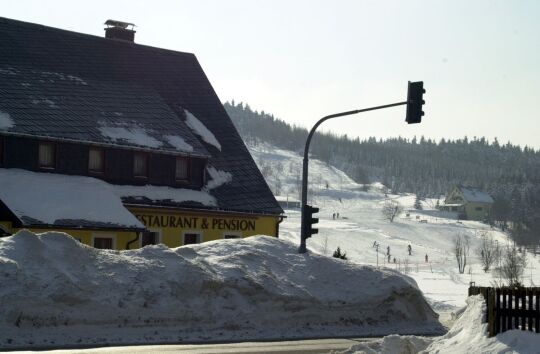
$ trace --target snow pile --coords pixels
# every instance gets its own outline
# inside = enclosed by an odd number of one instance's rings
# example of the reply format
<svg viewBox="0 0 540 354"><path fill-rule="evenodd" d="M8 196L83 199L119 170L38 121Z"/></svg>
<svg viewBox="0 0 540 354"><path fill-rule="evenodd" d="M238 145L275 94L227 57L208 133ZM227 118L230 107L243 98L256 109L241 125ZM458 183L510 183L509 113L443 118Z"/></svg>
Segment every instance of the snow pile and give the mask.
<svg viewBox="0 0 540 354"><path fill-rule="evenodd" d="M135 145L144 146L154 148L161 147L162 143L153 137L149 135L145 129L138 127L119 127L103 126L99 128L101 135L108 138L115 142L120 140L121 141L125 141Z"/></svg>
<svg viewBox="0 0 540 354"><path fill-rule="evenodd" d="M162 245L127 251L99 250L84 245L65 234L52 232L37 235L28 231L21 231L0 241L0 273L3 277L0 292L0 347L7 348L35 346L165 342L286 338L309 336L378 335L392 333L441 333L441 326L412 279L390 270L380 270L310 253L298 254L296 245L269 236L257 236L244 239L216 241L170 249Z"/></svg>
<svg viewBox="0 0 540 354"><path fill-rule="evenodd" d="M12 119L8 113L0 111L0 130L6 130L11 128L15 125Z"/></svg>
<svg viewBox="0 0 540 354"><path fill-rule="evenodd" d="M103 181L91 177L73 176L45 173L38 173L16 169L0 169L0 199L21 221L29 218L35 223L36 221L52 225L56 224L65 225L66 220L84 220L92 222L109 223L124 227L145 228L124 206L119 197L113 193L113 186Z"/></svg>
<svg viewBox="0 0 540 354"><path fill-rule="evenodd" d="M224 184L228 183L232 181L232 174L221 170L217 170L217 169L211 166L209 166L208 168L207 166L207 171L211 178L204 187L204 190L209 191L218 187Z"/></svg>
<svg viewBox="0 0 540 354"><path fill-rule="evenodd" d="M193 151L193 147L189 144L182 138L178 136L174 135L166 135L164 137L168 143L180 151L191 152Z"/></svg>
<svg viewBox="0 0 540 354"><path fill-rule="evenodd" d="M447 334L437 339L426 349L425 353L538 353L540 346L540 335L529 332L518 330L514 330L508 331L491 338L488 338L487 324L485 320L486 305L481 294L476 296L472 296L467 299L467 308Z"/></svg>
<svg viewBox="0 0 540 354"><path fill-rule="evenodd" d="M211 131L198 119L191 113L187 110L185 110L186 118L186 124L192 129L194 133L198 135L207 143L214 146L221 151L221 146L219 142Z"/></svg>
<svg viewBox="0 0 540 354"><path fill-rule="evenodd" d="M150 185L142 186L118 185L113 185L114 193L121 197L144 197L154 201L161 200L168 200L179 203L192 201L197 202L206 206L217 206L217 202L215 198L207 192L189 189L167 187L165 186L154 186Z"/></svg>
<svg viewBox="0 0 540 354"><path fill-rule="evenodd" d="M341 353L426 353L454 353L458 354L465 353L538 353L540 346L540 335L525 331L517 330L508 331L491 338L487 337L487 324L485 320L485 304L482 295L468 297L467 302L468 306L446 335L436 338L391 335L376 341L356 345Z"/></svg>

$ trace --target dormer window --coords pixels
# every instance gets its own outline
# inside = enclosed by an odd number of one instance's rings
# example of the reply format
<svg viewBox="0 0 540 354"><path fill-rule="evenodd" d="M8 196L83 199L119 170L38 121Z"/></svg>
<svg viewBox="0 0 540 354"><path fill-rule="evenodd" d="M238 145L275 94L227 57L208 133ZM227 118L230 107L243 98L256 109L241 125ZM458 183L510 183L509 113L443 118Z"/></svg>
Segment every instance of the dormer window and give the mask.
<svg viewBox="0 0 540 354"><path fill-rule="evenodd" d="M104 171L104 151L103 149L91 147L89 150L89 160L88 168L89 172L94 173L103 173Z"/></svg>
<svg viewBox="0 0 540 354"><path fill-rule="evenodd" d="M134 176L140 178L148 178L148 154L144 153L143 153L138 152L134 153L134 161L133 166L134 172Z"/></svg>
<svg viewBox="0 0 540 354"><path fill-rule="evenodd" d="M39 167L47 169L54 169L56 160L56 148L55 144L48 142L39 142Z"/></svg>
<svg viewBox="0 0 540 354"><path fill-rule="evenodd" d="M175 177L176 181L188 181L189 177L189 161L187 158L183 157L177 157L176 160Z"/></svg>

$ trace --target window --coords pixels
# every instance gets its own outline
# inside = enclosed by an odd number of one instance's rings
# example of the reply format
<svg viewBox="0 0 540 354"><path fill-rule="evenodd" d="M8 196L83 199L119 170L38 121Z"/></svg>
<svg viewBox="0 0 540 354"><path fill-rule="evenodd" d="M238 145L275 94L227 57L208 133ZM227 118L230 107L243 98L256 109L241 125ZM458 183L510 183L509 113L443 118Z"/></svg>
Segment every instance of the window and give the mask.
<svg viewBox="0 0 540 354"><path fill-rule="evenodd" d="M481 207L475 207L475 210L477 211L481 211L484 209Z"/></svg>
<svg viewBox="0 0 540 354"><path fill-rule="evenodd" d="M54 143L50 143L40 142L39 145L39 167L44 168L54 169L55 167L56 153L56 149Z"/></svg>
<svg viewBox="0 0 540 354"><path fill-rule="evenodd" d="M113 238L107 237L94 237L93 240L93 246L94 248L103 249L113 249Z"/></svg>
<svg viewBox="0 0 540 354"><path fill-rule="evenodd" d="M155 245L159 243L159 232L151 231L146 231L142 233L141 242L141 247L145 247L147 245Z"/></svg>
<svg viewBox="0 0 540 354"><path fill-rule="evenodd" d="M197 244L201 242L201 234L195 233L185 233L184 236L184 245L193 244Z"/></svg>
<svg viewBox="0 0 540 354"><path fill-rule="evenodd" d="M134 176L136 177L140 177L147 178L148 176L148 155L144 153L135 153L134 156Z"/></svg>
<svg viewBox="0 0 540 354"><path fill-rule="evenodd" d="M96 173L103 173L104 169L104 149L94 148L91 147L89 150L89 162L88 166L89 172Z"/></svg>
<svg viewBox="0 0 540 354"><path fill-rule="evenodd" d="M188 159L183 157L178 157L176 158L175 179L178 181L187 181L188 179L189 174L188 169Z"/></svg>
<svg viewBox="0 0 540 354"><path fill-rule="evenodd" d="M224 239L237 239L241 238L241 236L236 234L225 234L224 237Z"/></svg>

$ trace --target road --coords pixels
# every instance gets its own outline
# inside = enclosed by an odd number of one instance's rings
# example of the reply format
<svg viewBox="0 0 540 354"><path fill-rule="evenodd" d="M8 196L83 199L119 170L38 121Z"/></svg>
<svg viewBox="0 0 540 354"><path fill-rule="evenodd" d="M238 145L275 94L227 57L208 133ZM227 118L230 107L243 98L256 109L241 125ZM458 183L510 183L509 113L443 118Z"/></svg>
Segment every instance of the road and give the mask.
<svg viewBox="0 0 540 354"><path fill-rule="evenodd" d="M41 354L51 353L58 354L132 354L159 354L163 353L198 354L218 354L237 353L246 354L273 353L315 354L322 353L328 353L333 350L343 350L361 342L373 340L376 338L351 338L349 339L324 339L269 342L250 342L219 344L193 344L171 345L152 345L109 347L79 349L38 351ZM35 353L37 352L24 351L16 353Z"/></svg>

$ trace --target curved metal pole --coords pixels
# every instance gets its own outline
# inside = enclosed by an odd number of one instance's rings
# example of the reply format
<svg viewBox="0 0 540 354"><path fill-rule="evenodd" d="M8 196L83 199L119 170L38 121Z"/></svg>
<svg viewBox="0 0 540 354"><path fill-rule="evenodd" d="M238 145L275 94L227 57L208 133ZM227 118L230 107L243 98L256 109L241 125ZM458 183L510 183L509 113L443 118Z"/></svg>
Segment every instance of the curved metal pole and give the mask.
<svg viewBox="0 0 540 354"><path fill-rule="evenodd" d="M303 160L302 183L301 229L301 242L299 250L299 253L304 253L307 251L306 244L306 240L309 236L306 229L306 223L304 220L306 207L307 203L308 169L309 148L312 137L317 128L325 121L334 118L355 114L368 111L403 105L407 104L407 101L397 103L363 109L350 111L329 115L322 118L313 126L308 135L305 146Z"/></svg>

